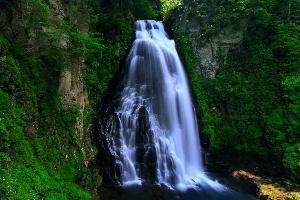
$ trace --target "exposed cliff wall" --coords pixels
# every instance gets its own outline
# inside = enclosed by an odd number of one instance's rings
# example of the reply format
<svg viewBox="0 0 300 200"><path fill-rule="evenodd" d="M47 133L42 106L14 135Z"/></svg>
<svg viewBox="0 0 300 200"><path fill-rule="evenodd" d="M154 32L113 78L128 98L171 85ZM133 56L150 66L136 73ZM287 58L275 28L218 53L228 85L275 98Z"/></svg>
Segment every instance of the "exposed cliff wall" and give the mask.
<svg viewBox="0 0 300 200"><path fill-rule="evenodd" d="M214 79L220 66L226 63L228 55L228 52L233 51L240 45L243 39L243 35L247 28L247 22L246 18L241 18L237 24L226 24L219 30L212 30L212 19L213 11L202 8L198 8L203 2L199 1L198 3L183 3L175 12L170 15L169 22L171 21L173 30L176 36L179 36L183 34L187 35L190 39L195 58L197 69L205 79ZM205 12L207 13L200 16L199 12ZM207 7L210 3L205 3Z"/></svg>
<svg viewBox="0 0 300 200"><path fill-rule="evenodd" d="M298 101L299 85L297 81L299 77L298 58L300 53L299 48L299 26L298 22L300 6L298 1L292 0L287 3L280 1L257 1L253 0L243 1L185 1L169 15L169 22L173 28L174 36L185 61L192 88L196 98L197 106L201 112L201 118L204 141L217 159L228 160L250 168L255 168L259 166L264 173L276 176L288 177L295 181L299 181L299 159L298 153L299 139L297 132L299 124L294 122L299 115ZM212 166L217 166L215 162Z"/></svg>
<svg viewBox="0 0 300 200"><path fill-rule="evenodd" d="M122 59L130 46L133 28L133 23L136 18L153 18L158 15L159 1L155 0L127 1L111 0L107 1L59 0L22 0L18 1L2 0L0 4L0 141L0 196L9 199L89 199L94 196L102 181L96 162L101 165L96 159L97 151L90 140L97 141L97 136L91 140L93 128L92 124L96 115L98 101L107 94L112 80L118 73Z"/></svg>
<svg viewBox="0 0 300 200"><path fill-rule="evenodd" d="M1 144L1 177L0 196L9 199L39 199L44 198L48 199L75 198L88 199L92 196L88 193L84 192L82 188L94 189L100 186L101 178L91 166L97 151L91 145L91 133L89 129L92 120L84 120L87 114L88 100L87 91L82 73L85 65L87 39L95 43L93 49L97 50L98 44L96 40L89 37L90 17L88 6L84 1L69 1L51 0L47 3L41 0L1 1L0 8L1 12L0 21L0 43L1 53L0 70L1 108L0 136Z"/></svg>

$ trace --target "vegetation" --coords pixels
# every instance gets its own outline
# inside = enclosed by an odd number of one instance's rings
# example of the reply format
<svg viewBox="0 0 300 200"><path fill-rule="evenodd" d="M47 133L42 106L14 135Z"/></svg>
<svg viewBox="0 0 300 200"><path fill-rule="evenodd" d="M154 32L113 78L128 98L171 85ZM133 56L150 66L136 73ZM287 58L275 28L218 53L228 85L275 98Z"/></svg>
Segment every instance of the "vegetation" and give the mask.
<svg viewBox="0 0 300 200"><path fill-rule="evenodd" d="M25 49L21 47L12 47L7 44L7 49L0 62L1 72L0 80L1 90L0 94L1 98L0 119L1 162L0 181L0 195L9 199L39 199L43 197L47 199L65 199L73 197L78 197L84 199L89 199L91 195L83 192L81 188L75 183L76 178L85 176L89 173L83 164L83 156L80 151L81 143L75 131L75 124L78 114L78 108L74 107L67 107L63 105L57 93L57 83L54 82L59 74L54 68L56 63L52 65L53 69L47 68L41 57L33 56L28 55ZM73 145L65 145L69 143Z"/></svg>
<svg viewBox="0 0 300 200"><path fill-rule="evenodd" d="M215 79L193 78L201 75L196 72L196 64L191 59L193 53L185 43L190 40L188 33L179 28L175 29L175 37L184 56L185 60L189 60L187 66L193 90L197 98L198 105L203 114L203 131L209 139L211 144L210 148L217 156L229 158L234 154L237 162L264 164L265 172L280 174L284 176L288 175L293 181L299 181L300 159L299 145L300 141L299 100L300 96L299 89L300 52L299 17L300 3L296 0L287 1L273 0L258 1L254 0L241 1L243 0L225 1L220 0L209 3L205 1L198 1L194 2L186 1L177 13L198 20L201 27L202 40L206 41L216 36L226 27L238 31L243 31L243 27L247 24L241 44L234 50L230 51L226 63L220 61L220 67L217 71ZM286 173L283 173L283 166Z"/></svg>
<svg viewBox="0 0 300 200"><path fill-rule="evenodd" d="M1 23L8 23L0 29L0 151L0 197L6 199L92 199L91 193L87 192L96 189L101 185L101 178L96 170L90 167L92 163L88 154L96 155L88 147L87 139L81 137L89 138L88 126L92 123L96 108L96 102L106 93L112 78L116 75L121 61L130 45L133 31L132 26L135 18L153 18L157 16L159 4L154 1L95 1L59 2L58 6L66 14L57 14L58 10L48 1L40 0L25 0L21 2L0 1ZM83 116L76 100L69 102L64 101L67 97L58 93L60 77L63 71L68 70L74 73L81 60L85 60L86 67L82 71L85 84L88 90L90 103L84 111ZM77 123L81 118L85 121L80 131ZM87 20L82 22L80 18L76 19L77 17L88 16ZM84 26L90 31L82 31ZM90 24L85 24L90 18ZM90 161L90 165L85 164Z"/></svg>
<svg viewBox="0 0 300 200"><path fill-rule="evenodd" d="M161 6L161 10L162 14L166 19L168 17L169 13L173 11L174 9L178 8L181 4L181 0L160 0L162 8Z"/></svg>
<svg viewBox="0 0 300 200"><path fill-rule="evenodd" d="M151 19L172 17L194 19L201 28L201 40L206 41L216 36L227 26L238 32L245 28L241 44L234 50L229 52L226 62L221 62L214 80L206 80L198 71L190 35L184 30L177 27L174 31L175 38L185 63L197 105L200 110L204 136L210 143L210 149L215 155L228 159L234 157L237 162L251 163L256 162L265 167L267 172L280 172L282 176L289 177L294 183L300 181L300 62L300 0L216 0L212 1L166 0L117 0L57 1L57 4L44 0L28 0L16 1L0 0L0 165L0 197L6 199L92 199L91 192L101 186L101 178L92 166L92 161L96 153L89 149L89 128L95 114L97 103L107 93L114 77L118 75L121 63L131 44L133 32L133 24L136 19ZM89 103L85 109L80 108L77 101L65 102L66 97L58 92L60 77L65 70L75 72L78 67L85 86L88 92ZM79 120L83 120L83 127L78 127Z"/></svg>
<svg viewBox="0 0 300 200"><path fill-rule="evenodd" d="M210 112L207 97L207 91L203 88L202 81L203 83L203 78L196 69L197 68L196 64L193 50L191 48L192 42L187 34L183 32L176 31L175 34L176 40L189 77L189 79L193 92L195 96L196 104L200 111L202 115L201 124L204 124L203 128L203 132L205 133L204 137L208 135L211 142L212 147L217 146L215 136L214 128L214 124L215 120L213 114Z"/></svg>

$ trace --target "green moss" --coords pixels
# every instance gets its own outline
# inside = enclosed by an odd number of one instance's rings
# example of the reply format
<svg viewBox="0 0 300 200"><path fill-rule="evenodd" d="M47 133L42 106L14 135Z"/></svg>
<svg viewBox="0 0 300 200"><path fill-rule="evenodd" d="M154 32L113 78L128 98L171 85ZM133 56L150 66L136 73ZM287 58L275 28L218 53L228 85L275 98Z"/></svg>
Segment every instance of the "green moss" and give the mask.
<svg viewBox="0 0 300 200"><path fill-rule="evenodd" d="M58 81L64 58L60 58L65 54L58 52L63 50L56 49L55 60L52 59L53 54L29 55L25 48L18 46L11 46L6 43L0 47L5 49L4 59L0 59L0 67L2 70L0 76L0 139L1 143L0 154L1 158L0 165L0 196L7 199L30 199L53 198L59 197L68 199L72 198L89 199L92 197L87 193L75 182L85 179L85 177L93 177L92 172L85 167L83 163L84 157L81 148L83 144L75 130L75 124L79 116L79 110L77 106L66 107L62 102L57 91ZM91 188L94 184L90 181Z"/></svg>
<svg viewBox="0 0 300 200"><path fill-rule="evenodd" d="M65 104L58 93L59 80L62 71L66 69L74 72L75 67L85 61L86 67L81 70L89 95L89 103L83 118L84 122L83 126L84 137L88 137L90 126L95 115L97 102L107 93L111 81L116 75L119 69L119 64L130 46L133 29L133 23L136 17L151 18L158 16L158 5L156 0L132 1L121 2L113 0L107 2L100 1L74 2L63 2L62 5L65 9L67 16L63 19L56 18L48 1L40 0L27 0L19 4L1 3L4 15L17 12L21 13L22 17L13 19L19 26L14 26L12 31L26 33L21 36L4 30L0 34L0 128L0 196L6 199L91 199L91 195L83 190L87 188L95 190L102 185L102 180L97 171L84 166L85 161L92 158L97 152L84 152L87 148L86 139L76 131L75 125L82 116L77 105ZM91 15L91 25L89 33L82 33L78 31L80 24L76 19L75 14Z"/></svg>
<svg viewBox="0 0 300 200"><path fill-rule="evenodd" d="M212 143L213 148L217 147L218 145L215 133L215 128L216 116L209 110L208 103L208 97L203 87L203 80L196 68L197 66L195 60L193 50L189 47L193 46L189 37L186 33L175 30L175 34L176 42L185 62L186 69L188 73L189 79L193 93L195 96L197 107L202 113L202 117L203 127L202 126L204 136L208 137Z"/></svg>
<svg viewBox="0 0 300 200"><path fill-rule="evenodd" d="M300 143L296 144L292 144L294 145L287 144L285 145L284 152L283 161L287 169L291 170L291 171L296 177L298 173L299 175L300 169Z"/></svg>
<svg viewBox="0 0 300 200"><path fill-rule="evenodd" d="M163 16L166 18L170 13L171 11L175 9L180 5L181 5L181 0L160 0L161 4L162 4L162 8L161 8Z"/></svg>
<svg viewBox="0 0 300 200"><path fill-rule="evenodd" d="M184 27L181 23L175 30L175 37L185 60L192 88L195 94L198 106L202 112L202 123L204 127L204 132L208 136L216 155L228 155L229 159L234 158L239 163L244 162L246 166L259 160L256 164L268 169L271 174L278 175L277 171L285 171L293 181L299 181L299 164L300 158L298 157L299 131L300 103L299 92L300 40L298 18L299 2L292 0L287 3L280 1L262 1L252 0L246 1L236 0L231 2L225 1L206 2L202 1L183 1L183 5L177 10L181 18L186 19ZM196 65L190 39L183 29L190 28L196 24L200 27L199 33L192 32L193 42L199 41L196 46L229 30L233 32L244 32L241 43L231 48L224 64L222 54L217 58L220 62L214 80L206 80L201 77L196 70Z"/></svg>
<svg viewBox="0 0 300 200"><path fill-rule="evenodd" d="M23 126L26 122L26 114L12 102L10 97L5 92L0 92L1 100L1 108L0 113L2 114L0 118L1 142L2 146L1 151L1 166L0 190L1 196L10 199L39 199L45 195L51 197L53 192L67 198L76 197L83 199L90 199L89 194L83 192L81 188L75 184L76 179L81 176L83 165L82 157L76 147L62 147L69 142L62 140L68 140L73 143L73 138L64 138L68 135L58 135L50 136L51 132L46 132L44 137L37 134L33 140L25 136L25 131ZM62 125L64 128L69 126L74 127L75 118L77 117L77 112L73 113L68 110L64 110L61 114ZM66 129L67 132L74 134L74 129ZM73 157L75 151L78 151L76 157Z"/></svg>

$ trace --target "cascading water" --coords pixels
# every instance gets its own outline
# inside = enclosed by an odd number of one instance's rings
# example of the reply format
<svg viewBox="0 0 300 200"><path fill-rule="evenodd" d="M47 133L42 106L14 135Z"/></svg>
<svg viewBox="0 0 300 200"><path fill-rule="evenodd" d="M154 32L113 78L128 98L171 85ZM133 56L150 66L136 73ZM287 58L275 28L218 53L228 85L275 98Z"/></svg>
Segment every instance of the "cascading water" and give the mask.
<svg viewBox="0 0 300 200"><path fill-rule="evenodd" d="M114 156L119 170L119 180L122 185L140 184L147 182L154 184L166 185L172 188L184 188L198 185L203 187L208 186L217 189L224 189L224 187L208 178L205 174L202 164L198 128L189 90L187 78L175 47L174 41L169 39L162 22L151 20L140 20L135 23L135 40L127 59L127 69L125 77L122 83L123 87L115 114L115 123L118 128L113 129L114 133L114 137L110 140L110 150Z"/></svg>

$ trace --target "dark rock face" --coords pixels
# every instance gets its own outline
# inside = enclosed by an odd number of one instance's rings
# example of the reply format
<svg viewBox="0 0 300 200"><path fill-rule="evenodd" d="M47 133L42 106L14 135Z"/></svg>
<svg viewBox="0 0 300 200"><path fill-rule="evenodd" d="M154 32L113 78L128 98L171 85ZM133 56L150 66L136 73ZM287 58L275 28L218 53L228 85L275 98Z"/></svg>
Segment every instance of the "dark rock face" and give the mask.
<svg viewBox="0 0 300 200"><path fill-rule="evenodd" d="M117 133L120 127L119 126L117 122L116 124L117 119L116 115L111 115L104 119L105 120L100 120L98 123L98 129L97 127L98 132L96 140L96 144L99 151L100 152L97 159L99 165L104 177L103 177L105 182L107 182L115 184L119 184L119 181L121 176L120 172L120 168L121 166L116 162L116 158L118 157L111 147L112 147L112 138L117 137L118 137L116 133Z"/></svg>
<svg viewBox="0 0 300 200"><path fill-rule="evenodd" d="M153 135L153 133L150 128L150 123L148 113L145 107L141 107L138 112L138 118L136 138L136 147L137 145L136 157L137 161L138 169L140 169L140 174L143 179L143 180L147 180L151 183L155 183L157 181L156 178L157 177L156 172L157 165L156 162L157 158L152 133Z"/></svg>
<svg viewBox="0 0 300 200"><path fill-rule="evenodd" d="M120 163L120 149L121 145L119 131L120 133L120 123L117 114L109 111L101 113L105 113L106 117L103 118L103 120L99 120L98 124L97 141L97 146L99 151L98 160L99 166L101 170L104 175L104 180L105 182L119 185L122 179L121 174L121 170L122 166ZM150 127L149 115L145 107L140 107L138 111L137 127L136 132L136 164L138 169L139 176L149 184L153 184L157 182L157 173L156 171L157 165L156 161L157 157L152 134ZM114 146L118 148L113 149ZM119 149L116 152L115 149Z"/></svg>

